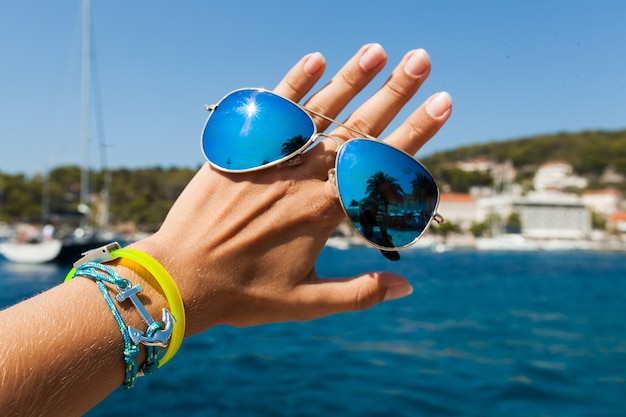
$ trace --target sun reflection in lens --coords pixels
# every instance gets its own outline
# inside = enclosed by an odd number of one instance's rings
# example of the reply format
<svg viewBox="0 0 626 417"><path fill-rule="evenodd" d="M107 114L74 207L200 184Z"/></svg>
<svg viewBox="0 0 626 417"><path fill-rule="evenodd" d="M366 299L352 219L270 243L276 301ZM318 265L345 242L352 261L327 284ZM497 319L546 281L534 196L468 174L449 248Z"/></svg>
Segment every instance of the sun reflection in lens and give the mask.
<svg viewBox="0 0 626 417"><path fill-rule="evenodd" d="M245 122L241 129L241 135L247 136L250 130L252 121L255 117L256 118L260 110L258 105L254 97L249 97L244 104L237 109L237 112L245 116Z"/></svg>

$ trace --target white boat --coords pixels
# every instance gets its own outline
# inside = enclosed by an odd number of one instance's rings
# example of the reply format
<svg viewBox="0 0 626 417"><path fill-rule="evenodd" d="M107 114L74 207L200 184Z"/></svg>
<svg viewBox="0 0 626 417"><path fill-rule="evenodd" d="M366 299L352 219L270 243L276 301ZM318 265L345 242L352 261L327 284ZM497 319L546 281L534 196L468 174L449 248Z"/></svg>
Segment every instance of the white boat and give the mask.
<svg viewBox="0 0 626 417"><path fill-rule="evenodd" d="M0 252L7 260L18 263L23 263L34 264L50 262L56 259L60 252L61 252L62 244L61 240L55 239L45 240L40 242L28 243L11 242L9 241L0 243Z"/></svg>

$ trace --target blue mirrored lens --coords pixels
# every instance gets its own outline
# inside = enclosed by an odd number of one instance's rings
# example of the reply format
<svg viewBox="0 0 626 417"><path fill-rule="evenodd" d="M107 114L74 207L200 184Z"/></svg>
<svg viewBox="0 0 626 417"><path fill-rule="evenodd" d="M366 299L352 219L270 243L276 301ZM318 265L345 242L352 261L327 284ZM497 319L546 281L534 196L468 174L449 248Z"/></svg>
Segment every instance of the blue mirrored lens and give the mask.
<svg viewBox="0 0 626 417"><path fill-rule="evenodd" d="M409 155L384 143L366 139L353 139L342 145L337 155L336 178L341 202L350 220L359 234L376 246L384 248L401 248L414 243L427 227L434 215L438 204L439 193L434 179L426 169Z"/></svg>
<svg viewBox="0 0 626 417"><path fill-rule="evenodd" d="M202 136L202 146L205 156L211 163L220 168L233 171L243 171L281 162L298 153L307 146L315 131L315 126L310 116L295 104L286 99L264 90L247 89L236 91L225 97L207 119Z"/></svg>

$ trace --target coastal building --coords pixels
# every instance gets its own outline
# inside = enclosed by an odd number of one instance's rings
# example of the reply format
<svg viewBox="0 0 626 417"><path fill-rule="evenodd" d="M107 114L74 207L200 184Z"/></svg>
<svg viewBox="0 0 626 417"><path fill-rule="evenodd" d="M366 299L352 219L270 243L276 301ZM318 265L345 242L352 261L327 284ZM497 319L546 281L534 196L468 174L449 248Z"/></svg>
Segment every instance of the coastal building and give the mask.
<svg viewBox="0 0 626 417"><path fill-rule="evenodd" d="M619 184L623 183L626 179L625 179L624 175L615 170L612 166L608 166L604 171L600 178L600 182L604 184Z"/></svg>
<svg viewBox="0 0 626 417"><path fill-rule="evenodd" d="M471 194L463 193L441 193L438 212L449 222L457 226L462 230L469 230L470 227L476 220L477 205L476 200Z"/></svg>
<svg viewBox="0 0 626 417"><path fill-rule="evenodd" d="M623 195L621 191L614 189L607 189L603 190L598 190L586 191L581 194L582 202L594 212L607 217L614 213L621 211L623 203Z"/></svg>
<svg viewBox="0 0 626 417"><path fill-rule="evenodd" d="M490 158L484 157L480 157L470 160L460 161L455 164L460 169L464 171L471 172L490 172L494 166L494 162Z"/></svg>
<svg viewBox="0 0 626 417"><path fill-rule="evenodd" d="M577 241L588 240L592 234L592 211L606 216L623 210L623 196L619 191L613 190L592 191L586 192L581 195L565 192L565 190L575 188L581 189L587 187L587 179L576 176L571 165L560 161L553 161L543 164L535 174L533 182L535 191L524 193L520 185L515 184L516 171L510 163L497 164L485 158L480 158L464 162L459 168L469 171L490 171L494 178L493 188L474 189L471 193L441 193L438 211L449 222L457 226L464 232L468 232L474 223L484 223L489 229L488 235L495 236L510 233L519 234L523 238L539 241ZM626 228L626 223L615 220L615 228Z"/></svg>
<svg viewBox="0 0 626 417"><path fill-rule="evenodd" d="M537 239L585 239L591 234L591 212L577 195L557 192L534 192L524 196L501 195L479 200L477 206L478 221L488 222L498 218L500 222L499 227L503 226L505 221L515 212L521 223L520 233L525 237Z"/></svg>
<svg viewBox="0 0 626 417"><path fill-rule="evenodd" d="M542 164L535 174L533 182L534 189L537 191L556 190L564 190L570 188L584 189L588 184L587 178L576 176L571 165L565 162L559 161L551 161Z"/></svg>
<svg viewBox="0 0 626 417"><path fill-rule="evenodd" d="M615 212L608 216L607 223L607 227L608 229L624 235L626 234L626 212Z"/></svg>

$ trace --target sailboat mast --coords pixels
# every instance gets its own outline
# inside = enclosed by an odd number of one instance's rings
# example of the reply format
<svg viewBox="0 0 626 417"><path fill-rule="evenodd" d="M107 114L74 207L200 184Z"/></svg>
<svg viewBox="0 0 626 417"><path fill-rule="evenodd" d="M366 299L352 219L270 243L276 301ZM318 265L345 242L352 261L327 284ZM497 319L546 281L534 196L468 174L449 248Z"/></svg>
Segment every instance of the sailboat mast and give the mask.
<svg viewBox="0 0 626 417"><path fill-rule="evenodd" d="M83 211L88 209L89 185L90 147L90 113L91 57L91 13L90 0L82 0L82 69L81 73L82 79L82 101L81 105L82 109L82 141L81 145L82 155L82 159L80 185L80 203L79 210Z"/></svg>

